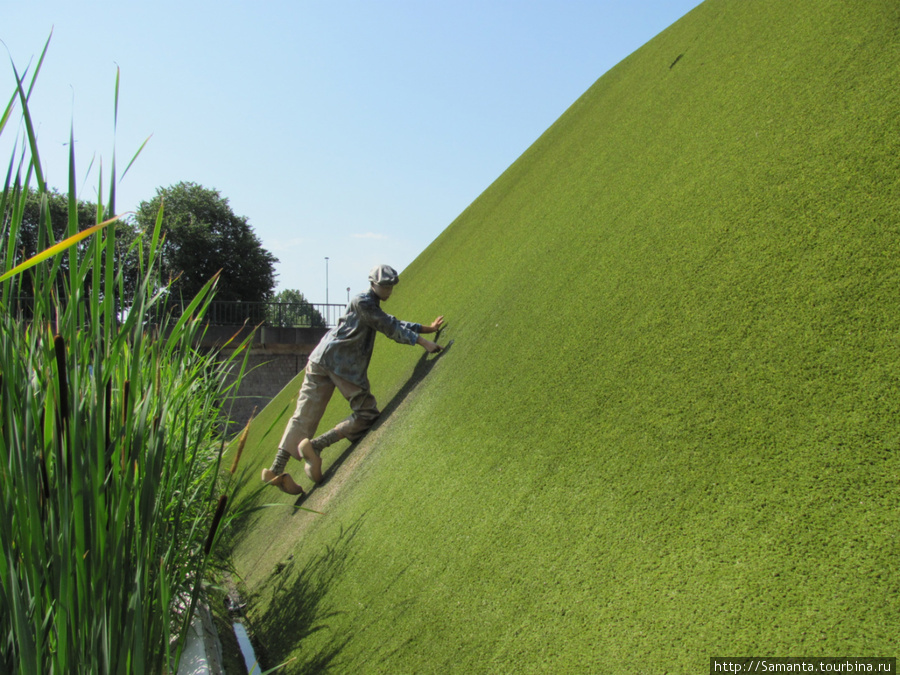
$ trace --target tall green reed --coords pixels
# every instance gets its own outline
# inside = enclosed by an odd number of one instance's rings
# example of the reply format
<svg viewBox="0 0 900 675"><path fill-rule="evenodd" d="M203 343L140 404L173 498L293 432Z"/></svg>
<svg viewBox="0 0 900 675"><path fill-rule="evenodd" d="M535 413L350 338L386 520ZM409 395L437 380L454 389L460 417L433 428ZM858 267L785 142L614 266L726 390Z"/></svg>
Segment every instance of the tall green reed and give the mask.
<svg viewBox="0 0 900 675"><path fill-rule="evenodd" d="M139 266L137 289L128 296L116 248L115 196L116 172L113 159L107 204L98 203L98 225L86 236L78 231L74 144L69 143L68 230L66 240L55 243L48 213L43 209L39 240L47 255L21 261L16 246L27 191L47 192L27 100L47 50L46 45L26 91L25 78L16 71L17 91L0 118L0 134L18 103L27 135L20 150L13 150L0 199L0 405L0 671L12 673L163 673L176 668L218 530L235 473L220 471L224 444L218 413L224 401L237 390L246 364L246 340L225 358L194 349L204 329L204 315L214 294L214 279L181 312L168 312L168 292L155 273L161 239L162 212L153 231L133 241ZM101 171L98 195L105 190ZM26 289L33 299L21 300Z"/></svg>

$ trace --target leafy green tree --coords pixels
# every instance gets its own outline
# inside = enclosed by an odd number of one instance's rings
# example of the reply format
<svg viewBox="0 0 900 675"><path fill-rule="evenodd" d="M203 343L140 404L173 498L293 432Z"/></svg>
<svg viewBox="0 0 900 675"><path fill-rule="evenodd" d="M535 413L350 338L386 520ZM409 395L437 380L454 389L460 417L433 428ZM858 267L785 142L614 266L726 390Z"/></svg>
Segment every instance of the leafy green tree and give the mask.
<svg viewBox="0 0 900 675"><path fill-rule="evenodd" d="M216 293L216 301L267 301L272 297L275 284L274 264L279 261L264 248L245 217L234 214L227 200L217 191L192 182L181 182L166 188L159 188L155 197L140 204L136 214L137 226L144 231L153 231L161 204L163 208L163 230L165 238L161 253L161 267L164 280L172 280L171 291L186 300L192 298L215 274L220 272Z"/></svg>
<svg viewBox="0 0 900 675"><path fill-rule="evenodd" d="M27 259L51 245L47 224L49 222L53 241L60 241L66 237L68 226L68 197L55 190L50 190L43 195L47 198L42 200L41 195L33 189L29 189L25 201L20 224L17 244L22 256ZM96 205L80 200L77 204L78 229L83 230L96 224Z"/></svg>
<svg viewBox="0 0 900 675"><path fill-rule="evenodd" d="M304 295L299 290L291 289L284 289L273 298L273 303L269 308L267 319L269 325L282 327L289 326L326 327L326 321L315 307L305 299Z"/></svg>
<svg viewBox="0 0 900 675"><path fill-rule="evenodd" d="M8 236L7 227L15 217L18 226L15 247L18 260L27 260L67 237L69 230L68 196L52 188L43 193L29 188L22 205L21 215L13 214L13 200L6 202L5 213L0 213L1 232L4 237ZM116 240L116 256L123 262L126 295L133 291L137 260L126 261L127 243L133 239L134 235L129 224L121 221L115 225L124 235ZM81 231L98 224L97 204L79 200L76 204L77 230ZM58 258L62 274L57 277L56 297L64 298L66 293L64 280L68 279L69 255ZM27 276L23 281L22 291L26 294L32 294ZM86 288L90 288L91 278L86 278ZM86 244L80 244L77 250L82 251Z"/></svg>

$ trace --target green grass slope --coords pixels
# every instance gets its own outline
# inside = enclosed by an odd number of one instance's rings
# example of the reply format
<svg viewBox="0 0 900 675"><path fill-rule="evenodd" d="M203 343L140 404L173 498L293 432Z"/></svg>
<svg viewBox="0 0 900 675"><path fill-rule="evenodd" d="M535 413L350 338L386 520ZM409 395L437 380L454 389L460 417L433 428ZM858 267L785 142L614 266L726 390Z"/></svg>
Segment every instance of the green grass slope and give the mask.
<svg viewBox="0 0 900 675"><path fill-rule="evenodd" d="M534 672L705 672L713 655L895 655L898 646L900 449L900 8L894 0L841 1L709 0L604 75L410 266L385 309L402 318L426 321L443 312L450 324L440 341L454 345L437 359L381 339L371 369L372 386L388 412L362 443L325 452L333 477L302 503L326 515L298 511L285 496L248 487L247 499L282 503L243 520L233 557L250 604L249 617L271 665L293 656L290 672L457 673ZM286 391L260 418L243 461L256 470L270 461L294 391ZM337 400L322 428L345 414L345 403Z"/></svg>

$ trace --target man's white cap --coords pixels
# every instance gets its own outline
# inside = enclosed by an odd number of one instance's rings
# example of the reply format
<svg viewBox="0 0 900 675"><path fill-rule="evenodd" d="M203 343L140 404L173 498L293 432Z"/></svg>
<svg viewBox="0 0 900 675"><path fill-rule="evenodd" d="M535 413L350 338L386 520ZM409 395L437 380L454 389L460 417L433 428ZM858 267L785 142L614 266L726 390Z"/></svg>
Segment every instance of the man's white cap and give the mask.
<svg viewBox="0 0 900 675"><path fill-rule="evenodd" d="M373 267L369 274L368 278L370 282L381 286L393 286L399 283L399 275L395 269L387 265L382 264Z"/></svg>

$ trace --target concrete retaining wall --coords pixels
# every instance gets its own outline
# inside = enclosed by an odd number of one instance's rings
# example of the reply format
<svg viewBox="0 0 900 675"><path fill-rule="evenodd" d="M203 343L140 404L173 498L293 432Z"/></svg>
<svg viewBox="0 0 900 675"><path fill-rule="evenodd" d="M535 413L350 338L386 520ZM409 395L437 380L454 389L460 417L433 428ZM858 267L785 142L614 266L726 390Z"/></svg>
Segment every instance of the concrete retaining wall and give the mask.
<svg viewBox="0 0 900 675"><path fill-rule="evenodd" d="M233 405L223 412L227 417L227 435L232 436L245 426L255 408L259 411L264 407L295 377L305 368L309 356L328 329L312 328L275 328L265 327L254 332L245 373ZM246 338L252 329L237 329L210 326L200 346L211 348L221 348L233 337L237 343Z"/></svg>
<svg viewBox="0 0 900 675"><path fill-rule="evenodd" d="M253 350L248 359L247 368L238 391L238 395L232 406L228 417L230 422L228 432L231 436L245 426L254 409L261 410L298 374L305 368L309 354L313 350L309 349L304 353L272 353L266 350Z"/></svg>

